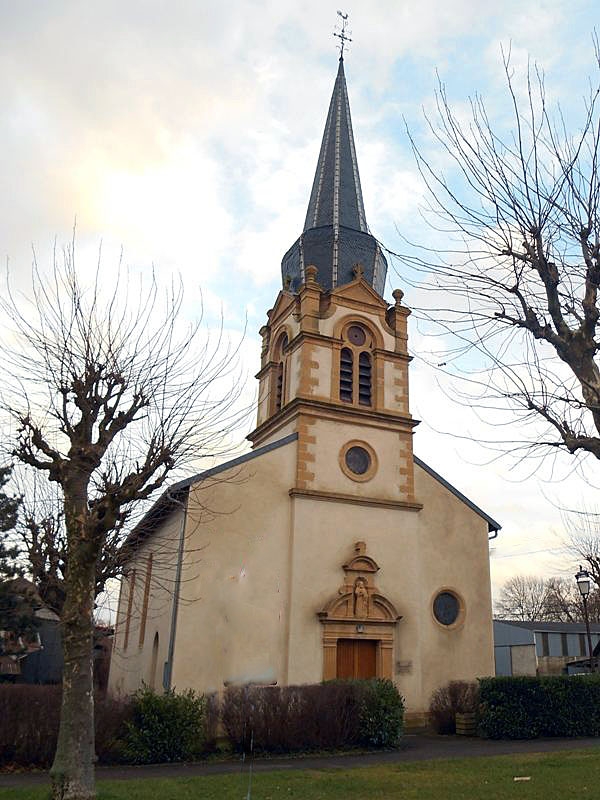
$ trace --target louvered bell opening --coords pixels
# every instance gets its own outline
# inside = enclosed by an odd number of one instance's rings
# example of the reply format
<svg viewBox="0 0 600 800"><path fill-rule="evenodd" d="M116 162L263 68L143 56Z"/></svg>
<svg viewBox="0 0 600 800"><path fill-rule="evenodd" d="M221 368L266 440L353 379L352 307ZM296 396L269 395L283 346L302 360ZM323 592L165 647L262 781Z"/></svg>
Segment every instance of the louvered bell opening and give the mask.
<svg viewBox="0 0 600 800"><path fill-rule="evenodd" d="M340 358L340 401L352 403L353 399L353 354L351 350L347 348L342 348Z"/></svg>
<svg viewBox="0 0 600 800"><path fill-rule="evenodd" d="M283 388L283 377L284 367L283 363L279 363L278 368L276 386L276 410L280 410L282 408Z"/></svg>
<svg viewBox="0 0 600 800"><path fill-rule="evenodd" d="M359 404L364 405L371 405L371 359L369 354L365 352L361 352L359 356Z"/></svg>

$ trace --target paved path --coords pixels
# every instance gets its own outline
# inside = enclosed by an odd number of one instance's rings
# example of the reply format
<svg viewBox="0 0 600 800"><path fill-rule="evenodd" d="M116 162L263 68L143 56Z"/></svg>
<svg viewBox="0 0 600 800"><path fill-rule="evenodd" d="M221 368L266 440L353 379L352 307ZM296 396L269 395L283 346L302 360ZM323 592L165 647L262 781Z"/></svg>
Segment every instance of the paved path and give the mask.
<svg viewBox="0 0 600 800"><path fill-rule="evenodd" d="M592 748L600 749L600 738L560 739L542 739L522 741L497 741L451 736L406 735L402 747L396 751L343 755L330 755L287 758L267 758L255 759L253 763L254 772L307 769L348 769L383 764L440 759L535 753L545 753ZM121 780L151 778L168 778L239 772L248 769L248 760L245 764L239 759L224 761L212 761L187 764L168 764L145 766L133 766L97 767L96 774L98 780ZM0 788L21 787L48 783L48 772L40 772L0 774Z"/></svg>

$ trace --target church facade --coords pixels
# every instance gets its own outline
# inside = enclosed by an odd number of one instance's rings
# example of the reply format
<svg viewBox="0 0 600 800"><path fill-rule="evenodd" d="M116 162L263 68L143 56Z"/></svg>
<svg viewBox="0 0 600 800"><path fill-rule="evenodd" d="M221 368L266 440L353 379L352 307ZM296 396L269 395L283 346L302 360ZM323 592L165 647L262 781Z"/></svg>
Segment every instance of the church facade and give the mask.
<svg viewBox="0 0 600 800"><path fill-rule="evenodd" d="M366 225L343 64L340 59L304 229L282 260L282 288L263 328L257 421L250 453L169 488L132 533L135 553L121 587L110 680L112 691L132 692L144 681L150 686L216 692L231 684L303 684L335 678L385 677L393 680L406 700L408 718L422 719L433 691L449 681L491 675L494 671L488 539L500 528L494 520L413 454L414 421L409 406L408 310L398 289L390 306L383 298L387 261Z"/></svg>

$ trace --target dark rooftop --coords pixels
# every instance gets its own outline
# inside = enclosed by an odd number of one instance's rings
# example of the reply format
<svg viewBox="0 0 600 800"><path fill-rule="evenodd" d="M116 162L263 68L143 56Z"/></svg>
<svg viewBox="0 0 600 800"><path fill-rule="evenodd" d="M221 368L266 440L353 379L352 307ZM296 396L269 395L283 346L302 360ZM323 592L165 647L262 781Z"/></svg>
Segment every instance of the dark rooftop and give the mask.
<svg viewBox="0 0 600 800"><path fill-rule="evenodd" d="M364 277L379 294L383 294L387 269L387 263L378 243L369 231L366 220L352 128L349 103L343 63L341 58L331 99L303 232L282 259L282 275L284 287L296 291L304 281L304 266L313 265L318 269L318 281L326 290L354 281L353 267L359 263L364 269Z"/></svg>
<svg viewBox="0 0 600 800"><path fill-rule="evenodd" d="M525 621L506 619L495 619L494 621L527 629L538 632L579 633L586 633L586 627L584 622L556 622L534 621ZM594 623L590 623L590 631L596 633L600 633L600 624Z"/></svg>

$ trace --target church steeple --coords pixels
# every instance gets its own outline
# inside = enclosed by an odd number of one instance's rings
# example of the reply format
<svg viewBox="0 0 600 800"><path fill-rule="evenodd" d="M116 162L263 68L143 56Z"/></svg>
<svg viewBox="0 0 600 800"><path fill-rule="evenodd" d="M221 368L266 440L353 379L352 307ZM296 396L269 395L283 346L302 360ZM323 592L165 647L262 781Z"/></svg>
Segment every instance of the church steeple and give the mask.
<svg viewBox="0 0 600 800"><path fill-rule="evenodd" d="M284 286L296 291L305 279L305 266L314 265L318 268L318 280L323 288L330 289L349 283L355 278L354 266L358 264L362 265L364 277L379 294L383 294L387 269L387 263L375 238L371 235L367 226L353 134L343 58L341 57L331 99L303 232L282 260L282 275Z"/></svg>
<svg viewBox="0 0 600 800"><path fill-rule="evenodd" d="M347 89L342 58L341 58L328 113L315 176L305 222L304 231L323 226L342 226L368 233L361 188L352 129Z"/></svg>

